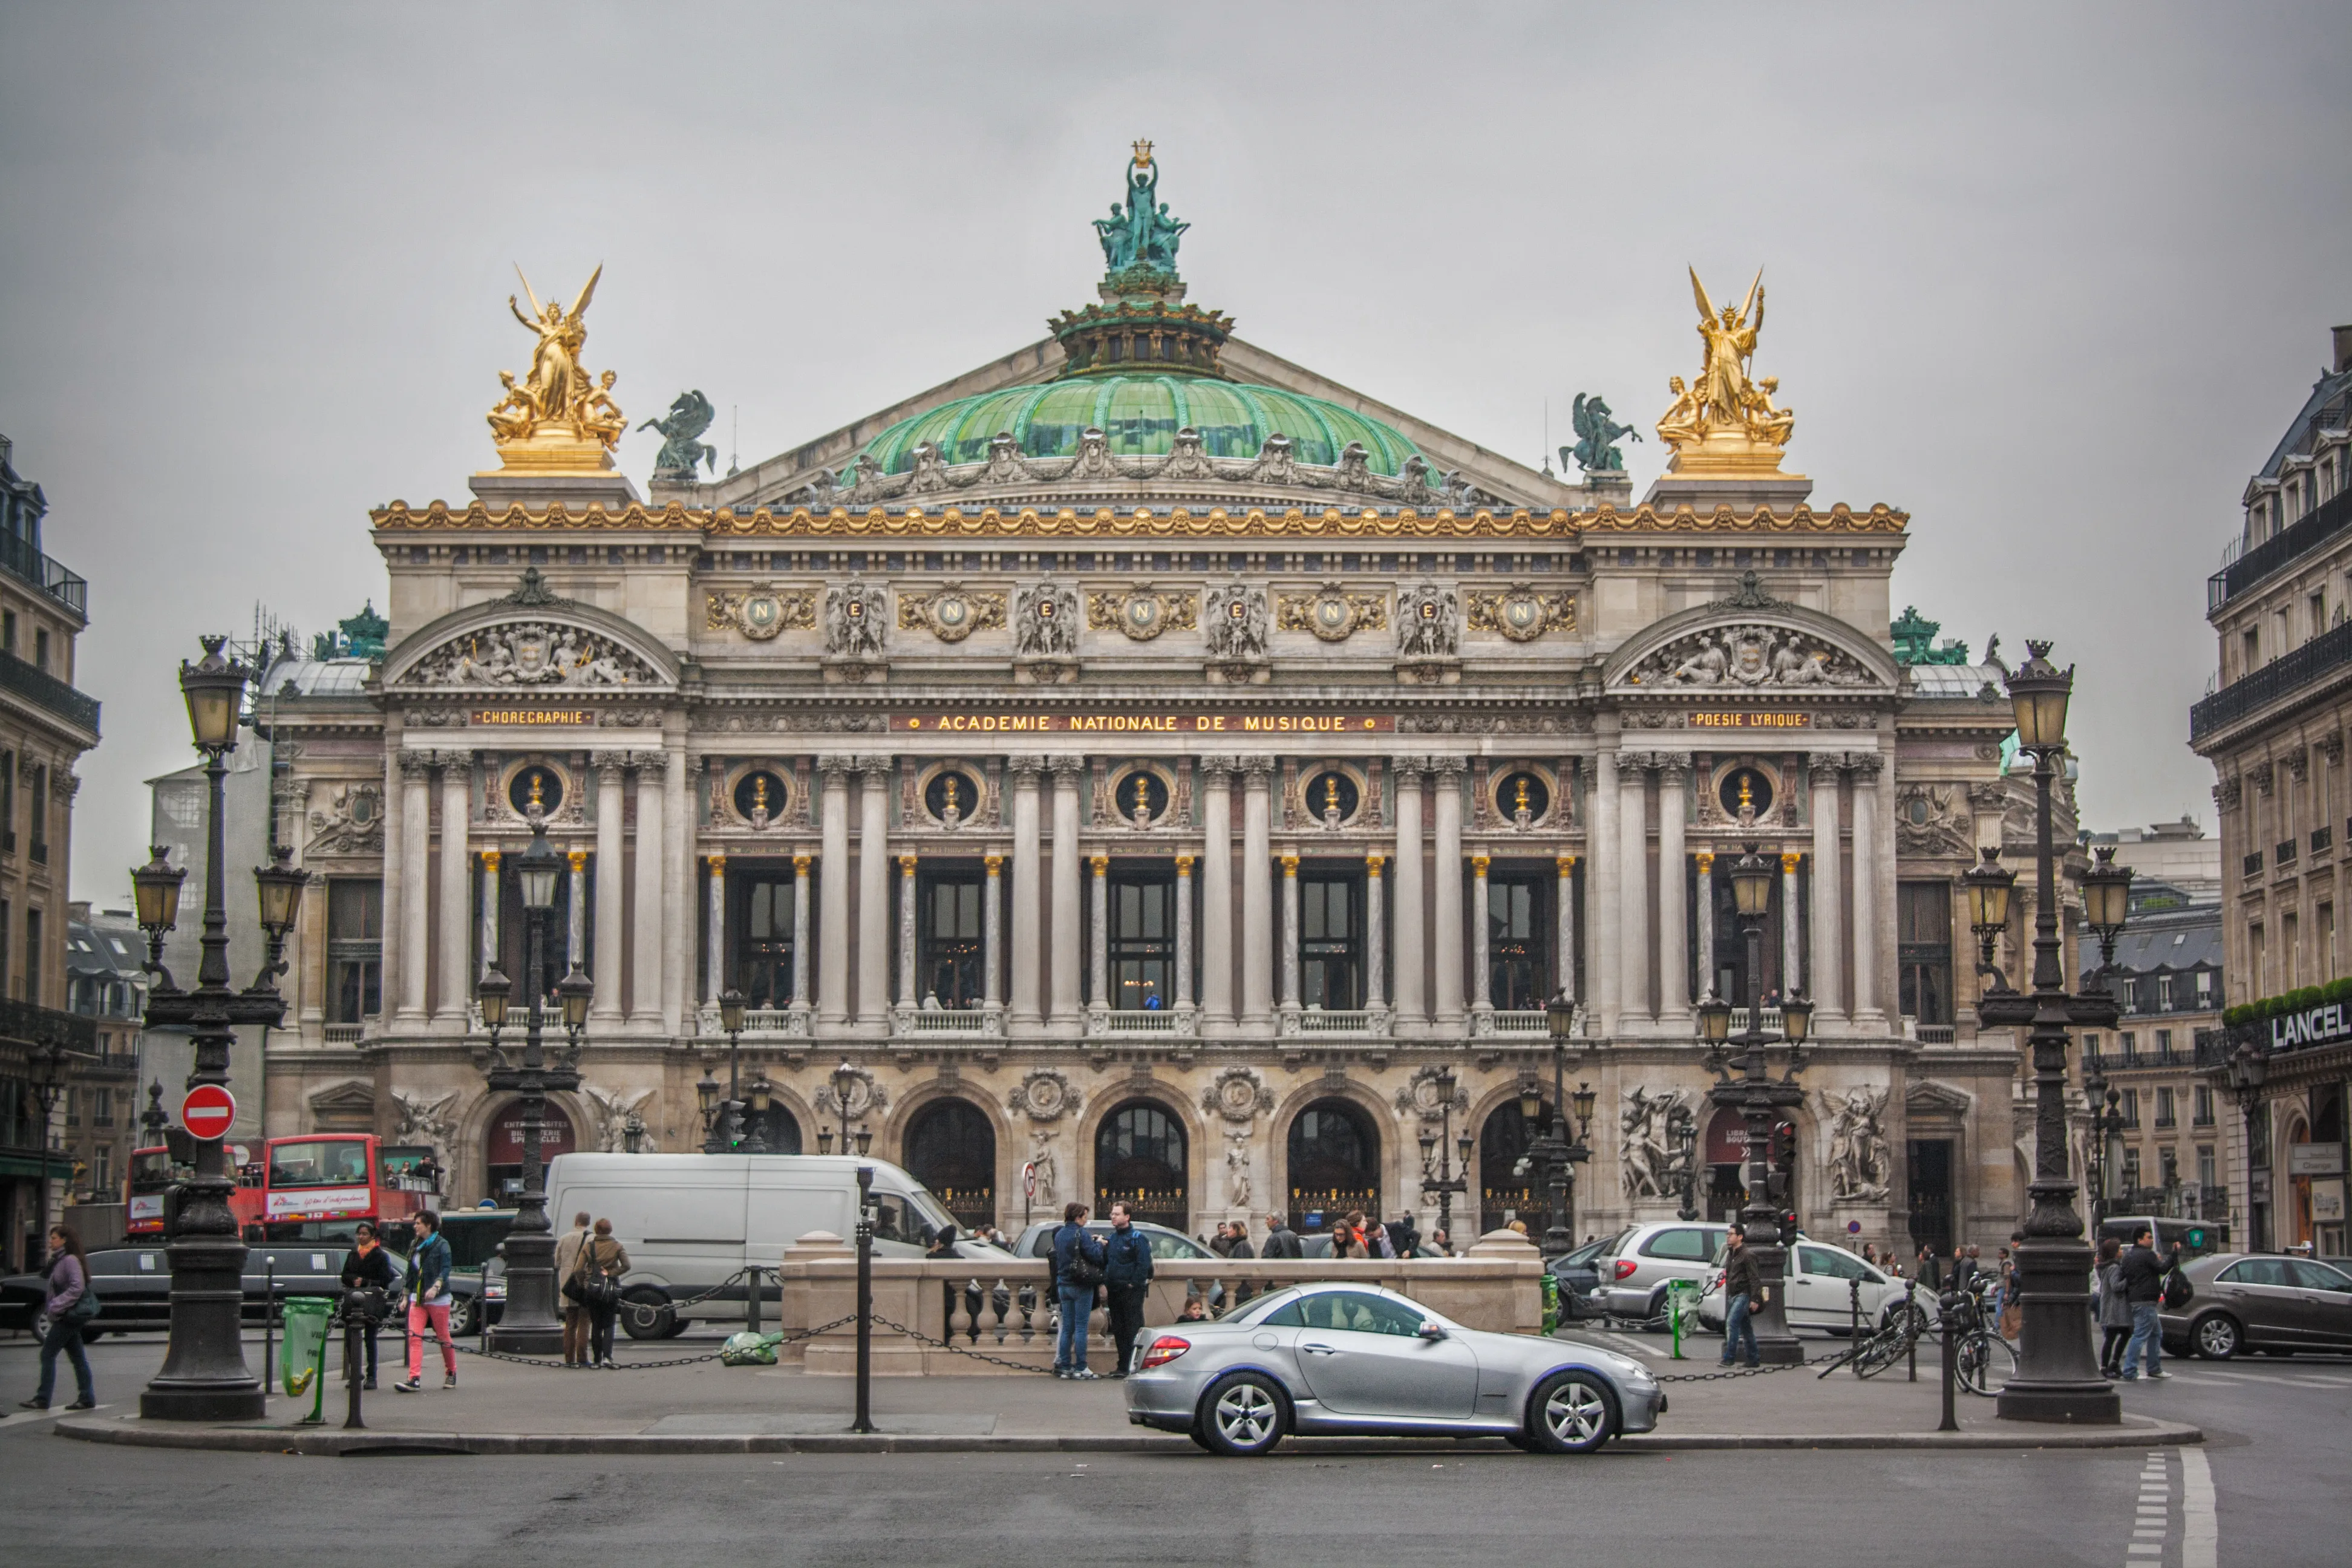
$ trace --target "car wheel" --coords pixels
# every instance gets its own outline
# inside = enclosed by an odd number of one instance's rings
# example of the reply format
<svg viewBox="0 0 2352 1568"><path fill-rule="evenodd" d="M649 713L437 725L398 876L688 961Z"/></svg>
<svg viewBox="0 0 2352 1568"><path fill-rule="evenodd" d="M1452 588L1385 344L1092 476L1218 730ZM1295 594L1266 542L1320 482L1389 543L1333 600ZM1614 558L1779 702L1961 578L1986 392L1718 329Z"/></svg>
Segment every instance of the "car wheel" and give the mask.
<svg viewBox="0 0 2352 1568"><path fill-rule="evenodd" d="M1539 1384L1530 1401L1525 1430L1534 1445L1543 1451L1560 1454L1589 1453L1600 1447L1614 1434L1618 1419L1611 1389L1595 1374L1577 1369L1552 1373Z"/></svg>
<svg viewBox="0 0 2352 1568"><path fill-rule="evenodd" d="M449 1332L453 1338L471 1337L478 1332L478 1314L480 1309L478 1299L470 1296L456 1296L451 1302L448 1325Z"/></svg>
<svg viewBox="0 0 2352 1568"><path fill-rule="evenodd" d="M1281 1438L1287 1425L1287 1407L1281 1389L1270 1379L1256 1373L1233 1374L1213 1385L1203 1398L1200 1424L1210 1451L1229 1457L1252 1457L1270 1451Z"/></svg>
<svg viewBox="0 0 2352 1568"><path fill-rule="evenodd" d="M623 1328L629 1337L635 1340L666 1339L683 1325L663 1289L649 1286L637 1286L625 1290L620 1302L618 1315Z"/></svg>

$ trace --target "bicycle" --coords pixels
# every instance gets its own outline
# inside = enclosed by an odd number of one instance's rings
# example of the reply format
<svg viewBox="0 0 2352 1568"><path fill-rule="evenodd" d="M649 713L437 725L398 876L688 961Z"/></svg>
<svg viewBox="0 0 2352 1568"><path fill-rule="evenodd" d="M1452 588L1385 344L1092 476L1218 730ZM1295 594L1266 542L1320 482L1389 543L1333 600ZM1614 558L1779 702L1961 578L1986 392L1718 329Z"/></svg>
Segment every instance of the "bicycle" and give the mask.
<svg viewBox="0 0 2352 1568"><path fill-rule="evenodd" d="M1981 1277L1972 1280L1957 1310L1959 1315L1955 1356L1955 1374L1958 1384L1971 1394L1988 1397L1998 1394L2020 1367L2016 1352L1995 1330L1983 1296L1990 1281Z"/></svg>
<svg viewBox="0 0 2352 1568"><path fill-rule="evenodd" d="M1891 1307L1877 1329L1852 1351L1851 1359L1857 1376L1865 1379L1904 1361L1915 1343L1928 1331L1930 1324L1927 1312L1915 1303Z"/></svg>

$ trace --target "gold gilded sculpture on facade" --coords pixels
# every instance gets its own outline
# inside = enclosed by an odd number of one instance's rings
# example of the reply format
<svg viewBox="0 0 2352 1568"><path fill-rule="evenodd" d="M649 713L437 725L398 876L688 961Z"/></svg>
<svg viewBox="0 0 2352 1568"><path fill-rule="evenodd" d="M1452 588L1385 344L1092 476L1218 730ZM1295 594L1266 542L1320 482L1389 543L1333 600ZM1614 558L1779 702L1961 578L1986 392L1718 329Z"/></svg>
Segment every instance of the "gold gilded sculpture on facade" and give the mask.
<svg viewBox="0 0 2352 1568"><path fill-rule="evenodd" d="M1750 363L1763 322L1765 300L1759 270L1740 307L1715 307L1693 267L1690 272L1705 353L1696 383L1686 385L1679 375L1669 379L1675 400L1655 426L1661 438L1674 449L1668 471L1686 475L1736 477L1779 473L1782 451L1793 431L1793 414L1774 405L1778 378L1751 379Z"/></svg>
<svg viewBox="0 0 2352 1568"><path fill-rule="evenodd" d="M615 373L593 376L580 362L585 338L584 314L602 274L600 264L568 310L557 300L542 304L517 266L530 313L509 295L509 311L538 338L528 375L519 383L511 372L499 373L505 395L487 416L506 471L604 473L613 468L611 454L627 423L611 395Z"/></svg>

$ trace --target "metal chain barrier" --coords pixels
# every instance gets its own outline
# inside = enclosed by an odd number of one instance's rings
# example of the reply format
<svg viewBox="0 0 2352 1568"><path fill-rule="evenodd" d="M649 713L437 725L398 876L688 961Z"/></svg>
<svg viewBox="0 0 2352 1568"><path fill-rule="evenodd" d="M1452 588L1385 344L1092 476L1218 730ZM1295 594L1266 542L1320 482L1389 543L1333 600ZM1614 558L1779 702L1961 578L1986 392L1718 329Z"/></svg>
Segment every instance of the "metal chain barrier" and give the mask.
<svg viewBox="0 0 2352 1568"><path fill-rule="evenodd" d="M1018 1372L1051 1376L1052 1368L1034 1366L992 1355L926 1335L877 1314L871 1321L877 1325L889 1329L919 1342ZM855 1321L854 1316L842 1321Z"/></svg>
<svg viewBox="0 0 2352 1568"><path fill-rule="evenodd" d="M1743 1368L1706 1373L1655 1375L1658 1383L1707 1382L1761 1376L1806 1368L1819 1363L1810 1361L1801 1360L1797 1362L1769 1366Z"/></svg>

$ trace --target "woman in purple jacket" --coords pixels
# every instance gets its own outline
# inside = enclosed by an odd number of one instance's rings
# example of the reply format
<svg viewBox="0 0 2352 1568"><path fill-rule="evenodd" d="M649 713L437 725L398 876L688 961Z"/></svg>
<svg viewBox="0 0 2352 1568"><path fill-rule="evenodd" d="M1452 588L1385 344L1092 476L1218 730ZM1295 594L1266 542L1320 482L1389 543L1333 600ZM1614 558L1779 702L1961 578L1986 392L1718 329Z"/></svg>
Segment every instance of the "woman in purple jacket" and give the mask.
<svg viewBox="0 0 2352 1568"><path fill-rule="evenodd" d="M24 1409L47 1409L55 1384L57 1358L61 1349L69 1354L76 1373L79 1397L68 1408L82 1411L95 1406L92 1375L83 1345L80 1321L68 1319L69 1311L89 1289L87 1261L81 1242L72 1228L60 1225L49 1228L51 1261L48 1270L45 1310L47 1328L41 1345L39 1394L21 1405Z"/></svg>

